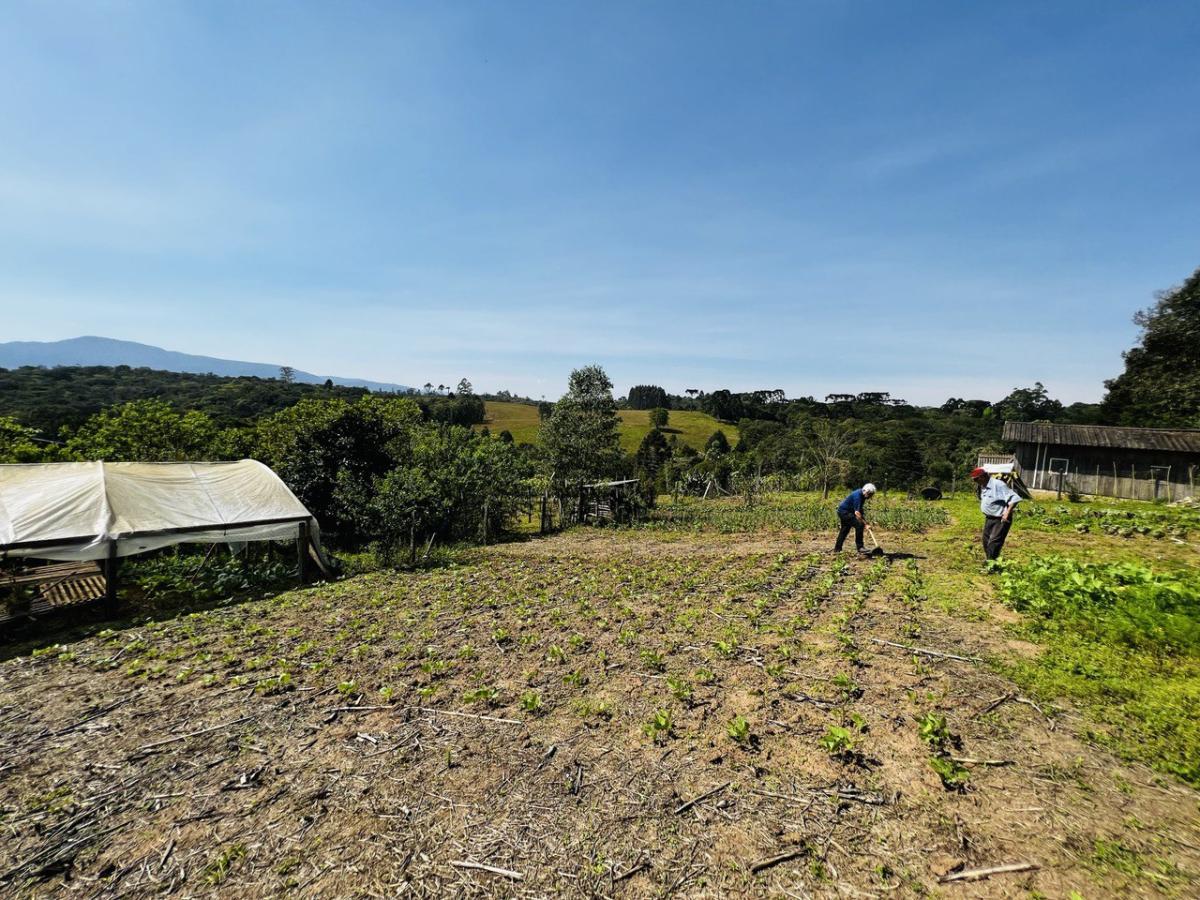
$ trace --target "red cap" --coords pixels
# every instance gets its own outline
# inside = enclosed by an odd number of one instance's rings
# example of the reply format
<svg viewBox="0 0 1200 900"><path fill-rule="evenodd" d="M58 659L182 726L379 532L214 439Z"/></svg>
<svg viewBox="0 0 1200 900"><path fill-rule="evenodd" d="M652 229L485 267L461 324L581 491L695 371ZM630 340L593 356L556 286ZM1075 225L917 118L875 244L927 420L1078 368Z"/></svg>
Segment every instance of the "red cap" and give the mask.
<svg viewBox="0 0 1200 900"><path fill-rule="evenodd" d="M970 477L973 479L982 475L986 475L988 474L984 468L980 467L976 467L971 473Z"/></svg>

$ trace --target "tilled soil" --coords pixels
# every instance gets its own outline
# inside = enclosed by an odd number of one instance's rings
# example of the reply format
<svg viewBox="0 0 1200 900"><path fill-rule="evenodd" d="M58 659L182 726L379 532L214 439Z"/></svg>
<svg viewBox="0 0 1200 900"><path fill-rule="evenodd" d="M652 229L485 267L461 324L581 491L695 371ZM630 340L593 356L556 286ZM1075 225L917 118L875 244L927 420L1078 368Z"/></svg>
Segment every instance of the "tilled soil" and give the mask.
<svg viewBox="0 0 1200 900"><path fill-rule="evenodd" d="M1196 895L1200 890L1198 793L1138 766L1122 764L1079 737L1089 726L1070 711L1033 703L988 666L990 656L1012 651L998 621L948 618L926 604L922 586L938 575L936 560L891 561L835 557L804 536L660 536L642 533L577 531L556 537L486 549L466 565L414 574L374 574L199 613L118 626L39 648L12 648L0 671L0 890L18 896L690 896L1067 896ZM938 746L919 738L917 717L945 716L948 734ZM966 782L948 788L929 762L936 755L955 761Z"/></svg>

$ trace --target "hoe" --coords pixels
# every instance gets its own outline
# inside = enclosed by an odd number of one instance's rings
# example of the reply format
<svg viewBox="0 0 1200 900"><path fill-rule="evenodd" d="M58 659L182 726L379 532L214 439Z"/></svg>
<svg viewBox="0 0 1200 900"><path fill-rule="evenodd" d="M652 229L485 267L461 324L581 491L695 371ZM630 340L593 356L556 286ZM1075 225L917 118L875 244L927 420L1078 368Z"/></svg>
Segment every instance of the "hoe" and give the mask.
<svg viewBox="0 0 1200 900"><path fill-rule="evenodd" d="M884 556L885 552L879 544L872 528L867 524L866 529L869 534L874 545L873 549L869 552L868 556L875 557Z"/></svg>

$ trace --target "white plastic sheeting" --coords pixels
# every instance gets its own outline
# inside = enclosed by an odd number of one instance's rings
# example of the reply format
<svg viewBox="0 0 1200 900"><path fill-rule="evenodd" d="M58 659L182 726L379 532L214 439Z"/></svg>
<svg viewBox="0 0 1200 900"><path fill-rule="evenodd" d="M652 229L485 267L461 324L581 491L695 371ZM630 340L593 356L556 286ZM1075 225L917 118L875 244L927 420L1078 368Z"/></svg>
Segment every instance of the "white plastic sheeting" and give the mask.
<svg viewBox="0 0 1200 900"><path fill-rule="evenodd" d="M101 462L0 465L0 556L21 556L55 560L98 560L107 557L114 542L117 556L127 556L179 543L213 543L296 539L300 522L308 522L312 538L317 541L316 523L309 511L270 468L252 459L230 462L160 463Z"/></svg>

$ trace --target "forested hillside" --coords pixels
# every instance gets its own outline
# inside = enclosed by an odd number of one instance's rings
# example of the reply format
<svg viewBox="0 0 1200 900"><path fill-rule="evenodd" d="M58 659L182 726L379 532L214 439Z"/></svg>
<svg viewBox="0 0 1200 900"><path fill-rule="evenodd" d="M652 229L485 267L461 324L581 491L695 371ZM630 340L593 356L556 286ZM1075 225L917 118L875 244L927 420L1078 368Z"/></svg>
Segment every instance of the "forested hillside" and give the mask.
<svg viewBox="0 0 1200 900"><path fill-rule="evenodd" d="M305 384L253 377L232 377L171 372L124 366L93 366L85 367L26 367L0 370L0 416L7 416L52 438L63 425L74 428L104 408L136 400L158 398L178 409L202 411L220 426L247 425L254 420L314 396L354 400L368 392L365 388Z"/></svg>

